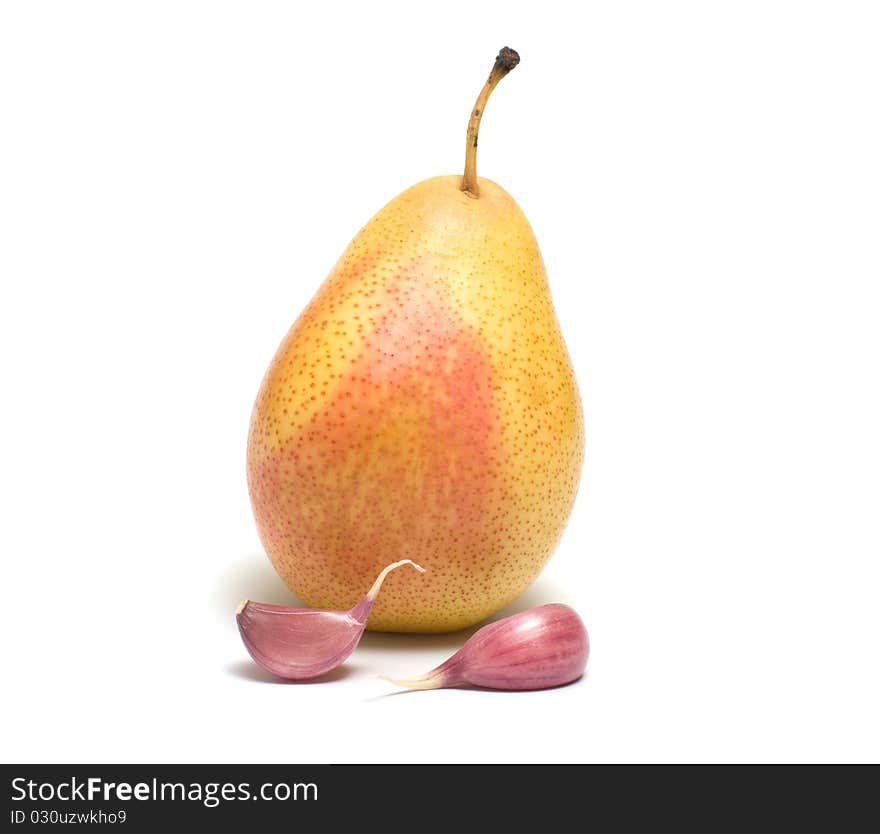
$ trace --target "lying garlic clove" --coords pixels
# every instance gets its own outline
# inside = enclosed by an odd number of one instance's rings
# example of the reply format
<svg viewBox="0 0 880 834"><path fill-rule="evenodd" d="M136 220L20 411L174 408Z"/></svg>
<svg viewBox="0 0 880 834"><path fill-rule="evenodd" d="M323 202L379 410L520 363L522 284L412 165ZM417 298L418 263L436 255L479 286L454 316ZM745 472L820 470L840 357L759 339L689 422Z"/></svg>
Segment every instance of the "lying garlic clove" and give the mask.
<svg viewBox="0 0 880 834"><path fill-rule="evenodd" d="M348 611L296 608L244 601L235 612L241 638L255 662L267 671L281 678L292 680L305 680L320 676L340 665L353 651L361 638L372 606L387 575L392 571L404 565L410 565L423 574L426 570L407 558L390 564L383 569L362 601Z"/></svg>
<svg viewBox="0 0 880 834"><path fill-rule="evenodd" d="M426 674L407 679L384 678L398 685L414 689L432 689L468 685L501 690L536 690L554 687L573 682L583 675L589 655L589 638L583 622L573 609L564 604L547 604L511 616L483 627L470 637L459 651L442 664Z"/></svg>

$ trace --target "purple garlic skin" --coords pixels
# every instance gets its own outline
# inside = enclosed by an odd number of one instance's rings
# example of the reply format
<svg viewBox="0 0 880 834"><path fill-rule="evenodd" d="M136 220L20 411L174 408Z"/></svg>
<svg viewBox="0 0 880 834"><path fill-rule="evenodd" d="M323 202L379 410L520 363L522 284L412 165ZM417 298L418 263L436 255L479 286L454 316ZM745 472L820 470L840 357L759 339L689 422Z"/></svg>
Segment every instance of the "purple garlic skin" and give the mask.
<svg viewBox="0 0 880 834"><path fill-rule="evenodd" d="M386 576L398 567L409 565L422 573L425 569L406 559L388 565L379 575L365 597L349 611L340 611L289 607L246 601L241 604L236 612L236 619L241 637L251 656L257 664L270 673L286 680L306 680L318 677L339 666L355 649L361 638L370 612Z"/></svg>
<svg viewBox="0 0 880 834"><path fill-rule="evenodd" d="M304 680L320 676L340 665L352 652L359 642L364 626L348 612L326 610L293 608L248 601L236 616L242 640L255 662L270 673L287 680Z"/></svg>
<svg viewBox="0 0 880 834"><path fill-rule="evenodd" d="M588 634L582 620L572 608L563 604L547 604L511 616L483 627L468 639L459 651L435 669L421 676L403 680L387 678L394 683L414 689L430 689L468 685L501 690L540 690L568 684L581 677L586 667L590 647Z"/></svg>

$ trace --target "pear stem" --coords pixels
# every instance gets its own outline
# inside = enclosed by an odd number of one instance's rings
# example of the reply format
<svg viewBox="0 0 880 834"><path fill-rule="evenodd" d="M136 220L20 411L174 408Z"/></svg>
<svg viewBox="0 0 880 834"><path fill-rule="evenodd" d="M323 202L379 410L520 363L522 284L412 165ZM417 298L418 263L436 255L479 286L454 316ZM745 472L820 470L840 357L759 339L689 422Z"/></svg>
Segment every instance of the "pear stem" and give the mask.
<svg viewBox="0 0 880 834"><path fill-rule="evenodd" d="M520 61L519 53L505 46L499 53L489 76L476 101L468 123L466 153L464 174L461 183L461 188L467 195L475 198L479 197L479 190L476 171L476 155L480 122L489 96L499 81L509 73Z"/></svg>

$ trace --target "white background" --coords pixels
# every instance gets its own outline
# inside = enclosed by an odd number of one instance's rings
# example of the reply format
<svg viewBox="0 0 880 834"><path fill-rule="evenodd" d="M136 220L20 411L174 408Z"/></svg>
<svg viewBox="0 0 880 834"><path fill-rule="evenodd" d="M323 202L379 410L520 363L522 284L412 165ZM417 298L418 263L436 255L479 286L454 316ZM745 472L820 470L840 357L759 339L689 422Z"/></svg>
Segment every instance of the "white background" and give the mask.
<svg viewBox="0 0 880 834"><path fill-rule="evenodd" d="M2 757L11 761L842 761L879 759L880 521L880 14L870 2L447 2L381 3L152 2L4 3L0 12L0 350L3 385L0 440L3 667ZM494 94L481 133L479 170L514 194L536 230L583 395L587 427L585 474L571 523L550 566L513 609L565 600L581 612L594 642L587 677L567 689L525 695L456 690L398 695L375 674L424 672L459 647L465 636L368 636L339 674L311 686L275 684L250 662L233 625L239 598L291 601L262 552L251 517L244 472L246 430L257 385L280 339L358 228L384 203L421 178L461 170L468 111L499 47L518 48L523 62Z"/></svg>

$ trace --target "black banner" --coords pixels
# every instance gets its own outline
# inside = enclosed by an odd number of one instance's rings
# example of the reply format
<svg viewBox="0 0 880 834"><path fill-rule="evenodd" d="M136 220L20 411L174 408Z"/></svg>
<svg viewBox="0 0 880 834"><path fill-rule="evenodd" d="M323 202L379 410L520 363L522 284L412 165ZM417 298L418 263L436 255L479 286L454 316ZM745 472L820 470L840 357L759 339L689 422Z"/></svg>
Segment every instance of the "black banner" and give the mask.
<svg viewBox="0 0 880 834"><path fill-rule="evenodd" d="M445 816L456 830L466 818L468 831L480 817L493 822L493 831L503 822L518 823L524 812L543 814L545 821L602 819L604 829L639 830L647 821L702 824L707 831L722 823L763 827L768 824L787 830L795 819L807 817L812 824L842 831L876 816L869 788L877 781L875 768L706 766L702 767L507 765L2 765L4 806L0 828L10 831L40 831L83 826L131 832L186 829L213 823L248 826L279 823L290 829L300 824L333 825L360 817L366 826L413 829Z"/></svg>

